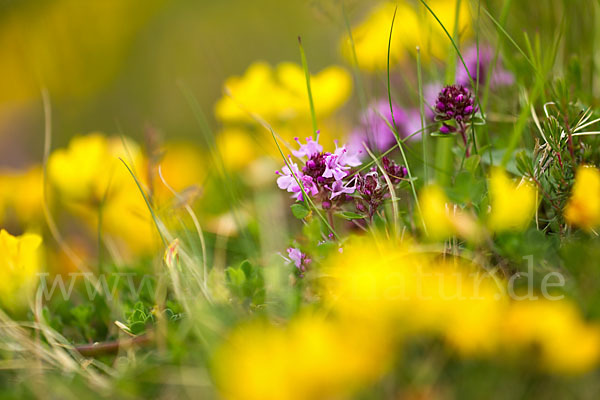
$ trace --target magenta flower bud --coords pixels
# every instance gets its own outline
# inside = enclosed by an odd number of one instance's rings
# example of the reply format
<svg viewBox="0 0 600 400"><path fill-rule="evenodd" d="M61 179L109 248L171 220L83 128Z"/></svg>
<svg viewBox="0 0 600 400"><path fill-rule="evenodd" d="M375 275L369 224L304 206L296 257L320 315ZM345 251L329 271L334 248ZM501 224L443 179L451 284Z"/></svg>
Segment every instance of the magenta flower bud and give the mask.
<svg viewBox="0 0 600 400"><path fill-rule="evenodd" d="M330 209L332 205L330 201L326 200L325 199L322 203L322 208L326 210Z"/></svg>
<svg viewBox="0 0 600 400"><path fill-rule="evenodd" d="M451 85L443 88L440 92L436 101L436 111L435 121L447 121L452 120L461 121L469 121L473 116L476 110L474 103L474 99L468 89L461 85ZM442 133L446 133L442 129Z"/></svg>
<svg viewBox="0 0 600 400"><path fill-rule="evenodd" d="M440 131L443 134L449 134L451 131L449 126L445 124L443 124L440 128L439 132Z"/></svg>

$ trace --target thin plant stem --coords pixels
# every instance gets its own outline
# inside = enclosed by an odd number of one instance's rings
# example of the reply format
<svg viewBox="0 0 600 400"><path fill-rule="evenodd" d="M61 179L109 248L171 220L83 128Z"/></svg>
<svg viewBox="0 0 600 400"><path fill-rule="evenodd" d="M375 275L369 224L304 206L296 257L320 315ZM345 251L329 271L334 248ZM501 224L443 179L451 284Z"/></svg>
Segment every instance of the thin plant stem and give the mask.
<svg viewBox="0 0 600 400"><path fill-rule="evenodd" d="M301 37L298 35L298 40L301 57L301 60L305 76L306 83L312 122L313 132L313 136L316 141L317 138L317 132L318 128L315 108L312 94L310 74L309 70L306 55L302 43Z"/></svg>
<svg viewBox="0 0 600 400"><path fill-rule="evenodd" d="M387 59L387 87L388 97L392 120L392 130L402 156L404 164L407 170L407 174L410 182L410 185L417 209L421 219L425 232L428 232L422 214L411 171L408 161L405 154L404 149L399 137L399 133L396 127L392 103L390 79L390 56L392 36L397 9L396 6L391 24L388 44Z"/></svg>
<svg viewBox="0 0 600 400"><path fill-rule="evenodd" d="M428 166L429 162L428 157L428 135L425 129L425 121L424 100L422 78L421 58L420 47L417 46L416 50L417 52L417 75L418 81L419 103L419 107L421 127L421 131L423 158L424 167L423 168L424 181L427 183L429 179L428 176Z"/></svg>

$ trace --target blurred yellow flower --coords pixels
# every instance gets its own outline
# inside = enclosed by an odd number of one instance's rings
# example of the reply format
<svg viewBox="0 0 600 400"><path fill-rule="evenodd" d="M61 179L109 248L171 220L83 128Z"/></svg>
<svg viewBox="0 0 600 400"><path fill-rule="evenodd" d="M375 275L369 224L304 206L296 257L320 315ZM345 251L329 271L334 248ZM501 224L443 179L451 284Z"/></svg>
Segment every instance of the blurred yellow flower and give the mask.
<svg viewBox="0 0 600 400"><path fill-rule="evenodd" d="M9 178L6 173L1 173L0 176L0 223L4 222L6 211L9 206L10 202L10 194L11 192L9 188Z"/></svg>
<svg viewBox="0 0 600 400"><path fill-rule="evenodd" d="M483 349L493 349L493 336L497 328L501 310L504 303L501 288L496 285L496 277L482 269L454 259L436 260L412 247L384 240L356 239L344 248L344 252L330 259L325 270L328 280L326 288L326 300L341 316L368 326L381 326L392 335L400 333L400 335L430 333L440 334L462 351L468 353Z"/></svg>
<svg viewBox="0 0 600 400"><path fill-rule="evenodd" d="M551 372L568 374L586 372L596 365L600 358L600 331L597 326L588 325L583 321L574 305L567 301L555 301L539 300L537 301L519 301L513 302L505 318L503 335L506 349L525 348L538 349L542 368Z"/></svg>
<svg viewBox="0 0 600 400"><path fill-rule="evenodd" d="M40 221L43 214L43 181L42 170L40 166L34 166L22 171L18 170L6 170L0 171L0 222L7 218L23 227L29 227Z"/></svg>
<svg viewBox="0 0 600 400"><path fill-rule="evenodd" d="M99 209L102 206L102 233L108 236L104 238L113 254L118 251L119 258L127 259L134 255L144 254L153 249L157 239L156 232L151 216L145 201L131 174L118 158L120 158L131 168L148 197L147 177L148 173L146 161L138 145L130 139L118 137L107 137L99 133L95 133L73 138L67 149L60 149L53 152L49 160L48 169L49 177L68 206L88 223L91 232L97 233Z"/></svg>
<svg viewBox="0 0 600 400"><path fill-rule="evenodd" d="M496 232L513 231L520 231L526 229L530 223L535 213L537 205L536 200L536 190L532 183L522 179L518 185L514 183L502 169L494 169L491 174L489 181L489 188L491 211L488 220L488 226L491 230Z"/></svg>
<svg viewBox="0 0 600 400"><path fill-rule="evenodd" d="M118 137L109 138L99 133L93 133L88 135L75 137L71 140L67 149L58 149L51 154L48 164L49 179L56 187L65 200L93 204L99 204L103 199L120 190L125 185L132 181L131 176L119 160L120 157L133 168L142 165L142 155L139 146L131 140Z"/></svg>
<svg viewBox="0 0 600 400"><path fill-rule="evenodd" d="M14 177L15 183L13 194L14 195L13 206L16 213L20 220L24 222L30 220L41 217L43 213L42 207L43 201L43 174L40 166L34 166L19 174Z"/></svg>
<svg viewBox="0 0 600 400"><path fill-rule="evenodd" d="M441 337L461 355L472 357L512 355L522 359L525 349L540 350L538 361L541 368L557 374L583 373L594 367L600 359L600 329L583 321L573 304L566 300L552 301L541 299L528 301L511 299L506 288L507 282L493 273L467 261L446 256L442 258L431 254L427 255L414 245L395 243L387 239L354 238L344 246L343 253L334 255L325 263L324 274L327 278L322 292L325 303L341 321L346 321L353 326L367 326L375 332L377 338L385 337L378 332L386 332L388 339L386 343L408 336L432 335Z"/></svg>
<svg viewBox="0 0 600 400"><path fill-rule="evenodd" d="M295 318L286 326L277 326L264 321L255 322L238 327L216 353L213 364L215 379L225 398L240 400L320 399L347 398L354 390L380 376L387 363L381 359L389 357L375 348L377 339L367 336L361 337L360 343L356 341L357 332L366 333L363 328L352 326L343 326L320 315L306 314Z"/></svg>
<svg viewBox="0 0 600 400"><path fill-rule="evenodd" d="M21 236L13 236L3 229L0 232L0 301L2 305L10 309L16 310L26 305L28 298L32 293L37 282L37 278L36 274L40 271L39 250L43 238L36 234L25 234Z"/></svg>
<svg viewBox="0 0 600 400"><path fill-rule="evenodd" d="M203 153L201 149L192 143L186 142L170 142L165 144L163 151L163 156L159 162L161 169L162 175L168 185L183 196L185 197L187 192L190 196L197 195L200 187L204 182L209 172L207 158L209 156ZM166 199L171 199L172 194L158 178L158 173L156 172L156 178L153 185L155 199L162 205Z"/></svg>
<svg viewBox="0 0 600 400"><path fill-rule="evenodd" d="M580 227L585 230L590 231L599 226L600 226L600 171L596 168L589 166L583 166L578 168L572 190L571 196L564 211L564 216L569 223Z"/></svg>
<svg viewBox="0 0 600 400"><path fill-rule="evenodd" d="M253 112L273 125L294 120L310 120L310 111L304 72L301 66L293 63L281 63L275 69L265 62L256 62L250 66L242 77L232 77L226 80L224 85L225 89L232 97L226 94L215 104L215 117L222 122L256 123L247 112ZM310 78L315 106L315 110L318 116L327 116L343 105L350 95L352 86L352 80L350 74L344 69L338 66L330 66Z"/></svg>
<svg viewBox="0 0 600 400"><path fill-rule="evenodd" d="M140 192L134 182L127 189L122 191L112 198L111 201L106 203L102 210L102 228L104 233L108 235L111 243L118 252L120 258L128 260L137 255L149 254L156 249L159 242L158 234L149 210ZM91 226L97 226L97 223Z"/></svg>
<svg viewBox="0 0 600 400"><path fill-rule="evenodd" d="M326 288L325 292L326 300L342 317L361 320L369 320L371 326L381 324L387 325L395 320L398 313L404 311L405 307L399 308L400 304L407 301L408 297L415 289L412 272L428 264L426 259L421 255L411 252L409 247L394 244L389 241L364 238L355 238L344 247L343 253L333 255L325 264L324 273L331 278L326 283Z"/></svg>
<svg viewBox="0 0 600 400"><path fill-rule="evenodd" d="M478 240L480 231L474 218L465 211L456 205L451 203L440 186L433 184L422 189L419 199L421 208L421 213L429 237L435 240L443 240L456 235L468 240Z"/></svg>
<svg viewBox="0 0 600 400"><path fill-rule="evenodd" d="M440 25L426 9L420 5L417 10L409 1L404 0L396 3L385 1L376 6L359 25L353 28L352 33L359 67L369 71L386 70L387 64L388 46L392 19L396 6L397 11L390 50L390 67L405 60L409 52L415 53L418 45L421 50L421 54L425 61L432 57L440 59L445 57L450 46L450 42ZM427 3L451 35L455 29L456 0L434 0ZM458 32L461 40L470 35L470 9L467 1L462 1L459 10L459 23ZM342 52L349 61L353 62L350 38L346 37L342 45Z"/></svg>
<svg viewBox="0 0 600 400"><path fill-rule="evenodd" d="M246 130L235 128L226 128L217 134L216 139L217 149L226 169L233 170L238 170L247 166L256 159L258 146L256 141L251 137L251 133Z"/></svg>

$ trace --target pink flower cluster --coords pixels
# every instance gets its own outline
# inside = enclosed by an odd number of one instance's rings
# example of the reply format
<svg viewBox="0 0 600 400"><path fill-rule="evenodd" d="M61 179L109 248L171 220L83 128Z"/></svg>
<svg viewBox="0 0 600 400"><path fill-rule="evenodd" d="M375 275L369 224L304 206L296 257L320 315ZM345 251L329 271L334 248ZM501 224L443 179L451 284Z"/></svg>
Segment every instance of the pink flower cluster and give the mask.
<svg viewBox="0 0 600 400"><path fill-rule="evenodd" d="M300 148L291 152L295 157L305 162L301 170L289 155L289 162L280 171L275 171L278 176L277 183L280 189L290 192L296 200L303 201L303 189L306 194L313 198L320 197L324 206L331 203L327 200L332 200L343 194L352 194L356 189L356 181L344 182L351 168L361 165L358 154L349 152L346 146L338 147L337 141L334 153L323 152L323 148L318 141L308 137L304 145L296 138Z"/></svg>

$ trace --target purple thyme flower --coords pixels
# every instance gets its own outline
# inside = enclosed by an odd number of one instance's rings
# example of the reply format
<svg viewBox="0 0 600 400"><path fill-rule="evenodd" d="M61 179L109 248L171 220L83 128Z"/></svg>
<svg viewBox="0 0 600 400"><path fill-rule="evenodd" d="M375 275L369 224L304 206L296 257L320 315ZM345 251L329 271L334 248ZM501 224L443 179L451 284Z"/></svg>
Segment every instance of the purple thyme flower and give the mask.
<svg viewBox="0 0 600 400"><path fill-rule="evenodd" d="M324 157L325 161L325 170L321 177L326 178L332 178L336 181L341 180L347 175L347 171L350 167L347 167L343 164L338 161L340 161L338 156L330 153Z"/></svg>
<svg viewBox="0 0 600 400"><path fill-rule="evenodd" d="M302 176L301 180L303 184L305 191L309 196L313 197L317 195L319 190L315 182L312 177L308 176L304 175L306 176ZM300 190L300 192L297 199L301 201L303 200L303 195Z"/></svg>
<svg viewBox="0 0 600 400"><path fill-rule="evenodd" d="M387 157L382 157L383 168L389 177L392 184L396 184L400 182L408 173L408 172L405 166L400 166L396 164L393 160L391 160Z"/></svg>
<svg viewBox="0 0 600 400"><path fill-rule="evenodd" d="M491 68L494 56L494 50L488 46L479 46L479 56L478 57L477 46L473 45L464 52L463 55L467 68L475 84L479 80L481 84L485 85L490 78L490 88L511 85L514 83L514 76L510 72L503 68L499 58L497 60L491 76L488 76ZM456 73L456 82L467 87L472 87L467 71L462 63L458 63ZM479 57L479 72L477 68L478 58Z"/></svg>
<svg viewBox="0 0 600 400"><path fill-rule="evenodd" d="M336 181L341 181L348 173L347 171L352 167L360 165L361 163L356 153L351 154L345 146L338 147L336 142L336 149L333 154L327 152L324 156L325 170L322 175L323 178L332 178Z"/></svg>
<svg viewBox="0 0 600 400"><path fill-rule="evenodd" d="M371 148L375 148L382 152L387 150L396 144L396 140L393 132L389 125L394 121L400 137L405 138L420 130L421 128L419 111L415 109L406 110L395 104L392 105L393 111L393 120L388 100L381 100L367 109L362 115L360 126L350 135L348 147L364 157L366 153L363 148L363 141ZM411 140L418 138L419 133L411 137Z"/></svg>
<svg viewBox="0 0 600 400"><path fill-rule="evenodd" d="M378 173L375 171L371 171L365 174L359 187L359 193L363 195L370 196L374 195L381 187Z"/></svg>
<svg viewBox="0 0 600 400"><path fill-rule="evenodd" d="M287 250L290 261L294 263L299 272L299 277L303 277L308 265L311 261L306 254L302 253L299 249L291 247L287 249Z"/></svg>
<svg viewBox="0 0 600 400"><path fill-rule="evenodd" d="M369 173L357 176L356 190L359 196L355 198L355 206L358 211L372 218L386 198L390 197L390 190L384 177L379 174L374 166ZM406 176L407 172L406 167L398 165L387 157L382 158L384 172L388 175L391 185L397 185Z"/></svg>
<svg viewBox="0 0 600 400"><path fill-rule="evenodd" d="M317 153L312 155L306 163L302 170L304 174L310 176L319 183L324 183L323 180L324 178L322 176L325 171L326 167L325 154L321 153Z"/></svg>
<svg viewBox="0 0 600 400"><path fill-rule="evenodd" d="M358 192L361 197L356 199L356 208L359 212L367 214L371 219L381 204L383 203L385 194L385 186L380 183L379 175L376 170L373 170L358 178Z"/></svg>
<svg viewBox="0 0 600 400"><path fill-rule="evenodd" d="M335 141L336 149L333 153L338 156L339 163L347 166L354 167L361 165L361 163L358 152L353 151L348 149L345 145L339 148L337 140Z"/></svg>
<svg viewBox="0 0 600 400"><path fill-rule="evenodd" d="M291 166L291 170L287 165L283 167L281 172L276 171L276 175L280 175L277 181L278 187L283 190L287 190L289 192L294 192L293 187L298 185L298 184L294 176L294 173L299 179L302 175L298 168L297 164L293 162L290 157L289 165Z"/></svg>
<svg viewBox="0 0 600 400"><path fill-rule="evenodd" d="M303 201L303 194L296 178L303 184L305 192L311 196L317 195L318 190L312 177L303 175L300 171L296 163L292 162L290 157L289 165L291 166L291 170L287 165L283 167L281 173L277 170L276 175L280 175L277 182L279 188L295 194L292 197L299 201Z"/></svg>
<svg viewBox="0 0 600 400"><path fill-rule="evenodd" d="M318 142L318 135L316 141L310 137L306 138L307 142L304 146L297 137L293 139L300 145L300 149L296 151L294 149L292 152L293 155L298 158L306 157L309 158L315 154L321 153L323 151L323 147Z"/></svg>
<svg viewBox="0 0 600 400"><path fill-rule="evenodd" d="M356 191L357 179L352 179L351 181L345 184L340 180L334 181L330 189L332 193L330 199L334 199L336 197L342 194L352 194Z"/></svg>
<svg viewBox="0 0 600 400"><path fill-rule="evenodd" d="M348 195L355 193L356 181L344 182L345 178L349 175L351 168L361 165L358 154L348 150L346 146L339 147L337 141L335 142L336 148L333 153L322 151L322 146L315 140L308 138L306 144L302 144L296 137L300 149L292 153L298 158L307 158L304 165L301 169L290 160L289 164L291 169L286 166L282 168L282 172L276 172L279 176L277 182L279 187L294 194L295 199L303 201L302 189L298 183L300 181L307 195L320 201L323 208L328 209L334 205L339 205L348 199ZM347 196L339 196L343 193ZM336 198L335 204L332 200Z"/></svg>
<svg viewBox="0 0 600 400"><path fill-rule="evenodd" d="M474 105L474 100L468 89L461 85L451 85L443 88L439 94L435 106L435 119L438 121L448 121L453 120L457 122L461 127L473 117L478 108ZM450 133L456 131L456 127L444 123L440 129L440 133Z"/></svg>

